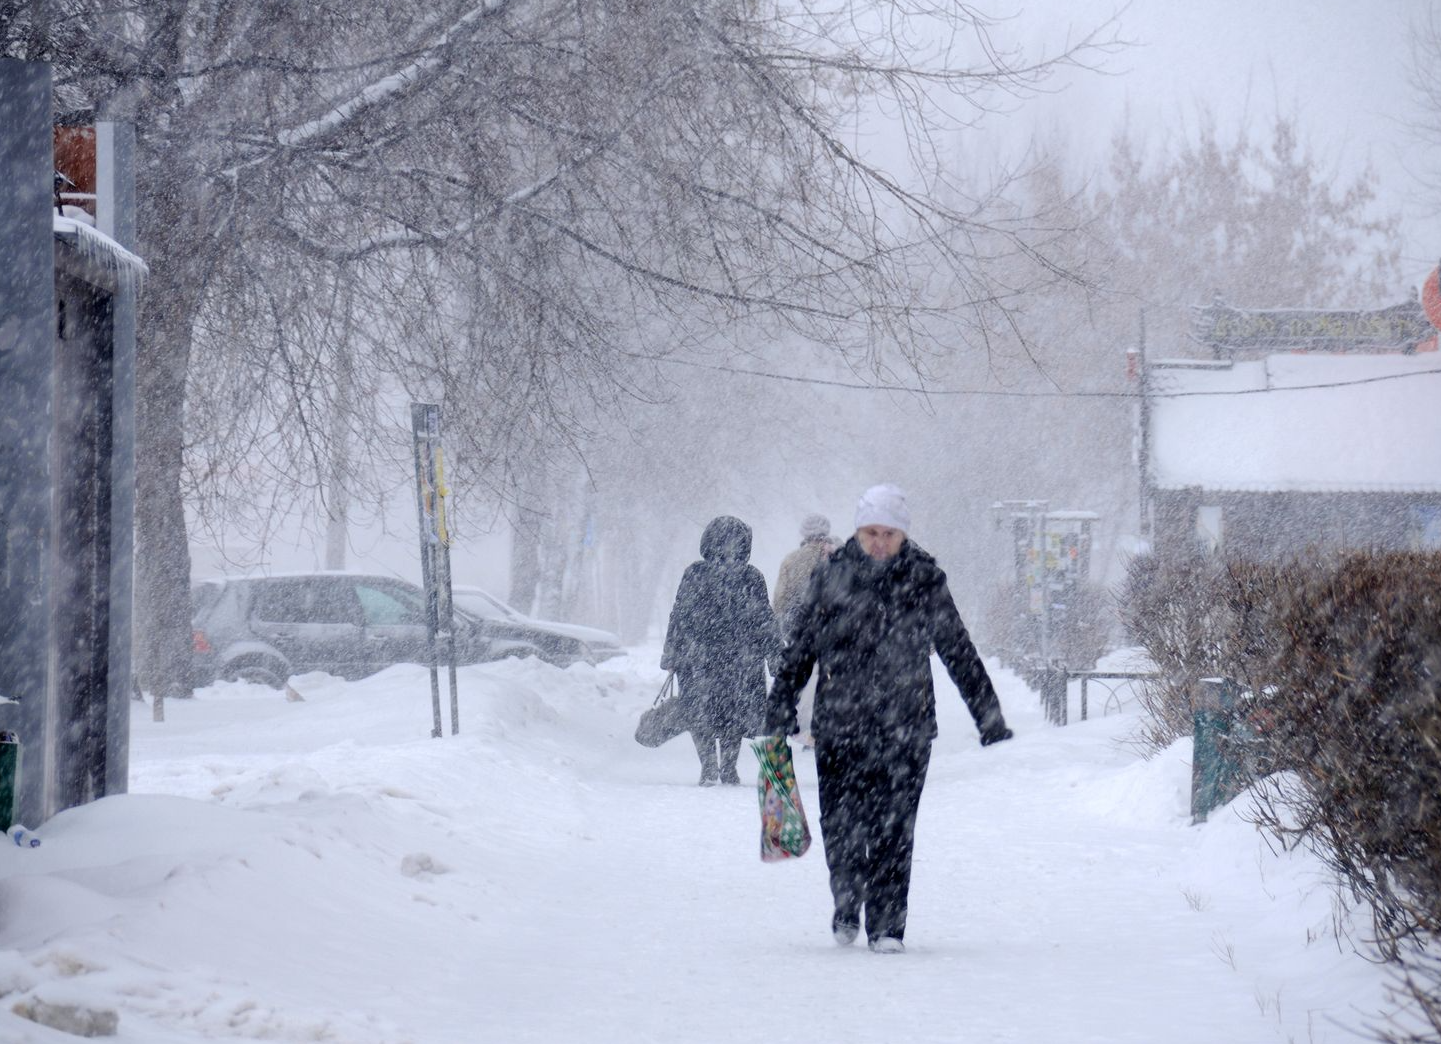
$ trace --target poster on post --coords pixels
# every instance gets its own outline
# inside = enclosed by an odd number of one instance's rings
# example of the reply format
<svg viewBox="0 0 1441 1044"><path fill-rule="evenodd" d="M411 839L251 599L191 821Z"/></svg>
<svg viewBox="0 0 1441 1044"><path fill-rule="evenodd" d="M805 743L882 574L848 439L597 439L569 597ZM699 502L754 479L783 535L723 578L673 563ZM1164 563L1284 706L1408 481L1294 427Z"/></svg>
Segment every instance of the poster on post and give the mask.
<svg viewBox="0 0 1441 1044"><path fill-rule="evenodd" d="M458 697L448 530L446 525L445 500L449 490L445 487L440 405L432 403L411 403L422 583L425 592L428 662L430 673L433 716L432 736L439 738L443 732L439 677L440 666L443 660L447 668L450 703L451 733L458 734Z"/></svg>

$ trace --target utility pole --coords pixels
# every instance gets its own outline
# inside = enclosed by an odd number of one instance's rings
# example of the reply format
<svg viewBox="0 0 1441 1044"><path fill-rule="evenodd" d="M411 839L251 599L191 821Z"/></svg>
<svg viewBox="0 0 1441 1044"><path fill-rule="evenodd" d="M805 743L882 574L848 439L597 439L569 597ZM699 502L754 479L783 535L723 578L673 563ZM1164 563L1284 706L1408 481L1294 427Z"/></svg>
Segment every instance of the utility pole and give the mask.
<svg viewBox="0 0 1441 1044"><path fill-rule="evenodd" d="M1150 457L1151 431L1150 377L1147 359L1145 309L1141 308L1139 315L1138 339L1133 377L1137 380L1139 392L1137 449L1139 534L1148 541L1153 541L1152 499L1150 493Z"/></svg>

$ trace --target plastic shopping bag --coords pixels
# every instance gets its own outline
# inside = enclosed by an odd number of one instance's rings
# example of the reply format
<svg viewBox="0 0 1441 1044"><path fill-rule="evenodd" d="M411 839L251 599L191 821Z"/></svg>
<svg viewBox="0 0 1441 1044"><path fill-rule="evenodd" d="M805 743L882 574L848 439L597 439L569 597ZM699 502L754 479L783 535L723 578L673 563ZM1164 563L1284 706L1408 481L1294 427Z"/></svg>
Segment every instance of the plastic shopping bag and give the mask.
<svg viewBox="0 0 1441 1044"><path fill-rule="evenodd" d="M760 853L762 861L773 862L802 856L810 846L811 834L801 802L790 747L785 737L765 737L751 743L759 762L758 793L762 824Z"/></svg>

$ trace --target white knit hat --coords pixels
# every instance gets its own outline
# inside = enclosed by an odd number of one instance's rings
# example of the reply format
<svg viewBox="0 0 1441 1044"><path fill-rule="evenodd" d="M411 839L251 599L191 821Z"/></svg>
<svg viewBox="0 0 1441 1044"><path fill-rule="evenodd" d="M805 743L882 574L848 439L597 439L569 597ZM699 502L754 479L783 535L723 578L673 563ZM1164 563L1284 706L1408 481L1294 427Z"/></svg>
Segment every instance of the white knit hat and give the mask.
<svg viewBox="0 0 1441 1044"><path fill-rule="evenodd" d="M857 530L867 526L882 526L901 530L908 533L912 524L904 492L893 484L880 484L867 489L860 497L856 507L855 526Z"/></svg>
<svg viewBox="0 0 1441 1044"><path fill-rule="evenodd" d="M801 522L800 531L802 538L806 540L822 539L830 534L830 521L822 514L809 514Z"/></svg>

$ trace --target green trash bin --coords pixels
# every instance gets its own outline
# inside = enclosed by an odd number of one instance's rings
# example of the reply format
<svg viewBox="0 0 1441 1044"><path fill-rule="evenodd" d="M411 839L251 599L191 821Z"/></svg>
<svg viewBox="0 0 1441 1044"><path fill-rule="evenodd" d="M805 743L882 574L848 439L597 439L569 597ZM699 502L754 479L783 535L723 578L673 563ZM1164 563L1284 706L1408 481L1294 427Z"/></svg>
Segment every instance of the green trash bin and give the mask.
<svg viewBox="0 0 1441 1044"><path fill-rule="evenodd" d="M0 831L8 831L15 821L19 787L20 745L17 733L6 730L0 730Z"/></svg>
<svg viewBox="0 0 1441 1044"><path fill-rule="evenodd" d="M1253 772L1244 754L1249 729L1238 718L1239 686L1226 679L1204 679L1193 713L1193 761L1191 807L1193 825L1204 822L1211 811L1229 802L1243 792L1252 780Z"/></svg>

